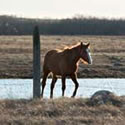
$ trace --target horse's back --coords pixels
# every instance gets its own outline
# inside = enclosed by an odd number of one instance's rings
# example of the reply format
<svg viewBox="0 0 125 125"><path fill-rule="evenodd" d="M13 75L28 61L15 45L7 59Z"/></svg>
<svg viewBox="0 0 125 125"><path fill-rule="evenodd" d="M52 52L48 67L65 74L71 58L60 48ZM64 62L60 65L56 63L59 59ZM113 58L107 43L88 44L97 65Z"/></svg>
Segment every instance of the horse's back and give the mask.
<svg viewBox="0 0 125 125"><path fill-rule="evenodd" d="M56 69L60 66L58 64L60 59L60 55L59 52L60 54L59 50L50 50L50 52L49 50L45 56L44 61L43 71L44 70L49 70L51 73L51 71L55 71L55 72L60 69Z"/></svg>
<svg viewBox="0 0 125 125"><path fill-rule="evenodd" d="M47 51L49 52L45 55L44 62L43 71L47 71L51 72L56 75L68 75L73 73L76 72L77 66L74 62L73 64L72 58L72 54L73 55L71 51L68 49L64 49L66 50L55 50Z"/></svg>
<svg viewBox="0 0 125 125"><path fill-rule="evenodd" d="M58 58L58 52L60 51L56 50L50 50L50 52L49 50L45 56L45 60L43 61L48 61L46 62L51 61L52 61L56 58Z"/></svg>

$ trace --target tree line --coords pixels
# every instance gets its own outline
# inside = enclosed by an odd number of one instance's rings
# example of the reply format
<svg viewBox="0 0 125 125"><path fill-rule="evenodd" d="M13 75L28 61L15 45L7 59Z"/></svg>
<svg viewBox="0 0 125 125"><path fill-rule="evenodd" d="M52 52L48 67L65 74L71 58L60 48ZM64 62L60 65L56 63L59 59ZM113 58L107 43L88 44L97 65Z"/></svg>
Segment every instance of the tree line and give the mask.
<svg viewBox="0 0 125 125"><path fill-rule="evenodd" d="M123 19L102 19L91 17L88 18L84 17L78 17L63 19L39 19L21 18L13 16L0 16L0 35L32 35L32 33L34 26L38 25L38 26L40 30L40 34L47 35L125 35L125 20Z"/></svg>

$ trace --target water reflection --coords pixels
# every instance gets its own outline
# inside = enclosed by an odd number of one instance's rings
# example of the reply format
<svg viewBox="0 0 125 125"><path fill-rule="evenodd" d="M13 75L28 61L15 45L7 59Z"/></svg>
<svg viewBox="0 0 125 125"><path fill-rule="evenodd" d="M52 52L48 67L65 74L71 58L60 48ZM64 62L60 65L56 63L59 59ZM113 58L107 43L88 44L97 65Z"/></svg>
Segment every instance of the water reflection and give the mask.
<svg viewBox="0 0 125 125"><path fill-rule="evenodd" d="M78 90L77 93L76 97L89 97L95 92L99 90L108 90L115 93L116 94L120 96L121 95L125 95L125 79L116 79L112 78L114 79L78 79L78 81L80 85ZM0 99L21 99L21 98L25 99L29 99L33 97L33 83L32 79L1 79L0 82ZM74 85L70 79L67 79L66 83L66 87L65 96L69 97L71 96L74 89ZM61 96L61 80L59 79L56 84L54 90L54 97L56 98ZM50 92L50 87L51 79L48 79L47 82L47 84L45 88L44 98L49 98Z"/></svg>

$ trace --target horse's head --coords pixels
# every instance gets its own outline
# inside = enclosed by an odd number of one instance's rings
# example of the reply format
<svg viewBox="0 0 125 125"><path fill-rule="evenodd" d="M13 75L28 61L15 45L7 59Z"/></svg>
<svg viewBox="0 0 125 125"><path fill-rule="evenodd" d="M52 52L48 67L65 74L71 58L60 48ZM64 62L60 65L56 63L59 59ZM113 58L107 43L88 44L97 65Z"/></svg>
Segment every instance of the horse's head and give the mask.
<svg viewBox="0 0 125 125"><path fill-rule="evenodd" d="M88 64L92 64L92 60L90 52L90 47L89 49L90 43L86 44L86 45L81 42L80 47L80 57L83 61L83 62Z"/></svg>

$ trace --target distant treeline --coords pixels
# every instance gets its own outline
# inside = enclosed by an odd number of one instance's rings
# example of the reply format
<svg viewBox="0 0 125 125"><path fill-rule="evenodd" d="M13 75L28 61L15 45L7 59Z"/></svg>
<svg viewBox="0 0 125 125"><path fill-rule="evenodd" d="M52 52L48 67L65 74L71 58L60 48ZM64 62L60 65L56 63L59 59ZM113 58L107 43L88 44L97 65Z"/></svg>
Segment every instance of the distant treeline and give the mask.
<svg viewBox="0 0 125 125"><path fill-rule="evenodd" d="M78 17L63 19L35 19L23 18L19 18L12 16L0 16L0 35L31 35L33 30L33 27L37 25L38 25L40 30L40 34L47 35L125 35L125 20L121 19L104 19L92 18Z"/></svg>

